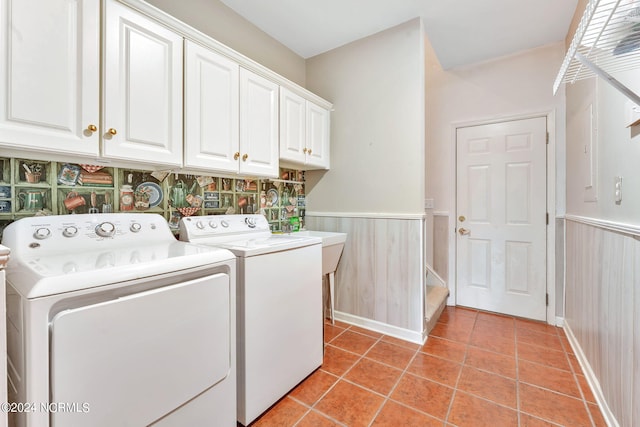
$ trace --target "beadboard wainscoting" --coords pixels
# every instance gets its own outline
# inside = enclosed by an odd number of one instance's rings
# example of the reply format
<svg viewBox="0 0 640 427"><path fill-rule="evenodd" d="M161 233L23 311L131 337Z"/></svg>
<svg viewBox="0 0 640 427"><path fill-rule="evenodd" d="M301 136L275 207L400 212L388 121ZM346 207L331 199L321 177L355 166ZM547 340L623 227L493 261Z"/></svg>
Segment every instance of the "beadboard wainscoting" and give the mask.
<svg viewBox="0 0 640 427"><path fill-rule="evenodd" d="M449 276L448 272L449 268L449 242L450 238L449 229L449 214L446 212L434 212L433 215L433 263L434 271L448 284L449 280Z"/></svg>
<svg viewBox="0 0 640 427"><path fill-rule="evenodd" d="M343 232L348 234L340 263L336 272L335 297L336 319L366 327L380 332L416 342L423 342L426 337L424 317L425 309L425 267L424 263L425 231L425 217L420 215L384 215L334 214L330 215L308 211L305 219L307 228L311 230Z"/></svg>
<svg viewBox="0 0 640 427"><path fill-rule="evenodd" d="M640 307L640 227L566 215L566 260L565 329L605 417L610 426L640 426L640 341Z"/></svg>

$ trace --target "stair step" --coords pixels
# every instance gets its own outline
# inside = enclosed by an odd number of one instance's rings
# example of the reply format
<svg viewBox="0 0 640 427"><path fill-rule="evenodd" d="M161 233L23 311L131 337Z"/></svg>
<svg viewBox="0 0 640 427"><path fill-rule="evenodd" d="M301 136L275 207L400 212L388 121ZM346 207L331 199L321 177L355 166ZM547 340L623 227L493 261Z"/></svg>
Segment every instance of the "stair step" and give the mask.
<svg viewBox="0 0 640 427"><path fill-rule="evenodd" d="M427 303L425 316L426 330L428 334L431 331L437 322L446 305L446 301L449 294L449 289L441 286L429 286L428 284L426 297Z"/></svg>

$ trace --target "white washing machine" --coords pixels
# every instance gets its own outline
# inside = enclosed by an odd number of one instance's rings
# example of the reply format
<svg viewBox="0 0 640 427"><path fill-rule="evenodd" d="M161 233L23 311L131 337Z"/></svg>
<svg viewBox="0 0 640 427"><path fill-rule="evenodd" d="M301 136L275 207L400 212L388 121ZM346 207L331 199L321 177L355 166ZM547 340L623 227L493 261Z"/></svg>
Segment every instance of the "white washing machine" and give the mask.
<svg viewBox="0 0 640 427"><path fill-rule="evenodd" d="M153 214L120 213L54 216L25 218L10 224L4 231L2 244L11 248L12 255L7 267L7 324L9 399L10 425L34 427L103 426L236 426L235 331L236 259L228 250L197 246L176 240L163 217Z"/></svg>
<svg viewBox="0 0 640 427"><path fill-rule="evenodd" d="M246 426L255 419L322 364L323 355L322 274L322 248L321 239L314 237L289 235L272 235L266 218L261 215L221 215L182 218L180 225L180 240L228 249L237 256L238 275L237 288L237 317L238 421Z"/></svg>

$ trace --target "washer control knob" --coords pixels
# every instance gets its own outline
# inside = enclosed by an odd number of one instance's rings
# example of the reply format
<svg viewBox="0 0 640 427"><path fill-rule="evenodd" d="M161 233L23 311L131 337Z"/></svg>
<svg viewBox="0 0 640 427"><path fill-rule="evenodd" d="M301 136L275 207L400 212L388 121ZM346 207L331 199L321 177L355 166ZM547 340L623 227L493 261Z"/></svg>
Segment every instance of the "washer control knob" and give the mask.
<svg viewBox="0 0 640 427"><path fill-rule="evenodd" d="M138 233L140 230L141 232L142 227L140 223L132 223L130 226L130 230L135 233Z"/></svg>
<svg viewBox="0 0 640 427"><path fill-rule="evenodd" d="M201 221L197 221L196 223L196 227L201 230L205 228L205 224Z"/></svg>
<svg viewBox="0 0 640 427"><path fill-rule="evenodd" d="M39 240L43 240L51 236L51 231L47 228L37 228L33 235L34 237L35 238Z"/></svg>
<svg viewBox="0 0 640 427"><path fill-rule="evenodd" d="M115 225L109 222L104 222L95 227L95 231L98 236L105 237L111 237L115 234L116 230Z"/></svg>
<svg viewBox="0 0 640 427"><path fill-rule="evenodd" d="M229 225L228 221L226 220L221 220L221 223L222 227L227 228Z"/></svg>
<svg viewBox="0 0 640 427"><path fill-rule="evenodd" d="M209 221L209 225L212 229L216 229L218 225L215 221L211 220L213 221Z"/></svg>
<svg viewBox="0 0 640 427"><path fill-rule="evenodd" d="M256 226L256 221L254 217L246 217L245 219L245 223L247 224L249 228L255 228Z"/></svg>
<svg viewBox="0 0 640 427"><path fill-rule="evenodd" d="M63 229L63 233L62 233L64 237L72 237L76 236L78 232L78 228L74 226L68 226Z"/></svg>

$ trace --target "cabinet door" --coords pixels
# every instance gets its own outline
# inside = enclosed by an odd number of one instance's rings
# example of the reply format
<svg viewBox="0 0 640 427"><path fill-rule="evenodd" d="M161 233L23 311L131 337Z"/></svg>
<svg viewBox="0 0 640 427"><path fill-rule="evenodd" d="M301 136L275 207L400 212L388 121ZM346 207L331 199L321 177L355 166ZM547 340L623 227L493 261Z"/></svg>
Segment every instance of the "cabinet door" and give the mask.
<svg viewBox="0 0 640 427"><path fill-rule="evenodd" d="M37 151L97 156L99 148L99 133L88 129L99 125L99 2L92 0L0 0L0 145Z"/></svg>
<svg viewBox="0 0 640 427"><path fill-rule="evenodd" d="M330 112L327 110L308 101L307 102L307 160L307 165L325 169L329 169L330 163L330 139L329 135L330 129Z"/></svg>
<svg viewBox="0 0 640 427"><path fill-rule="evenodd" d="M102 151L103 157L163 165L182 166L182 130L183 38L165 27L113 0L107 0L105 8L104 34L103 117L103 140Z"/></svg>
<svg viewBox="0 0 640 427"><path fill-rule="evenodd" d="M280 147L279 158L283 160L304 164L306 155L306 100L300 96L281 86L280 91Z"/></svg>
<svg viewBox="0 0 640 427"><path fill-rule="evenodd" d="M239 140L239 64L190 41L185 41L185 167L197 169L238 172Z"/></svg>
<svg viewBox="0 0 640 427"><path fill-rule="evenodd" d="M241 155L240 166L240 173L249 175L278 177L278 85L241 67L240 72L240 151Z"/></svg>

